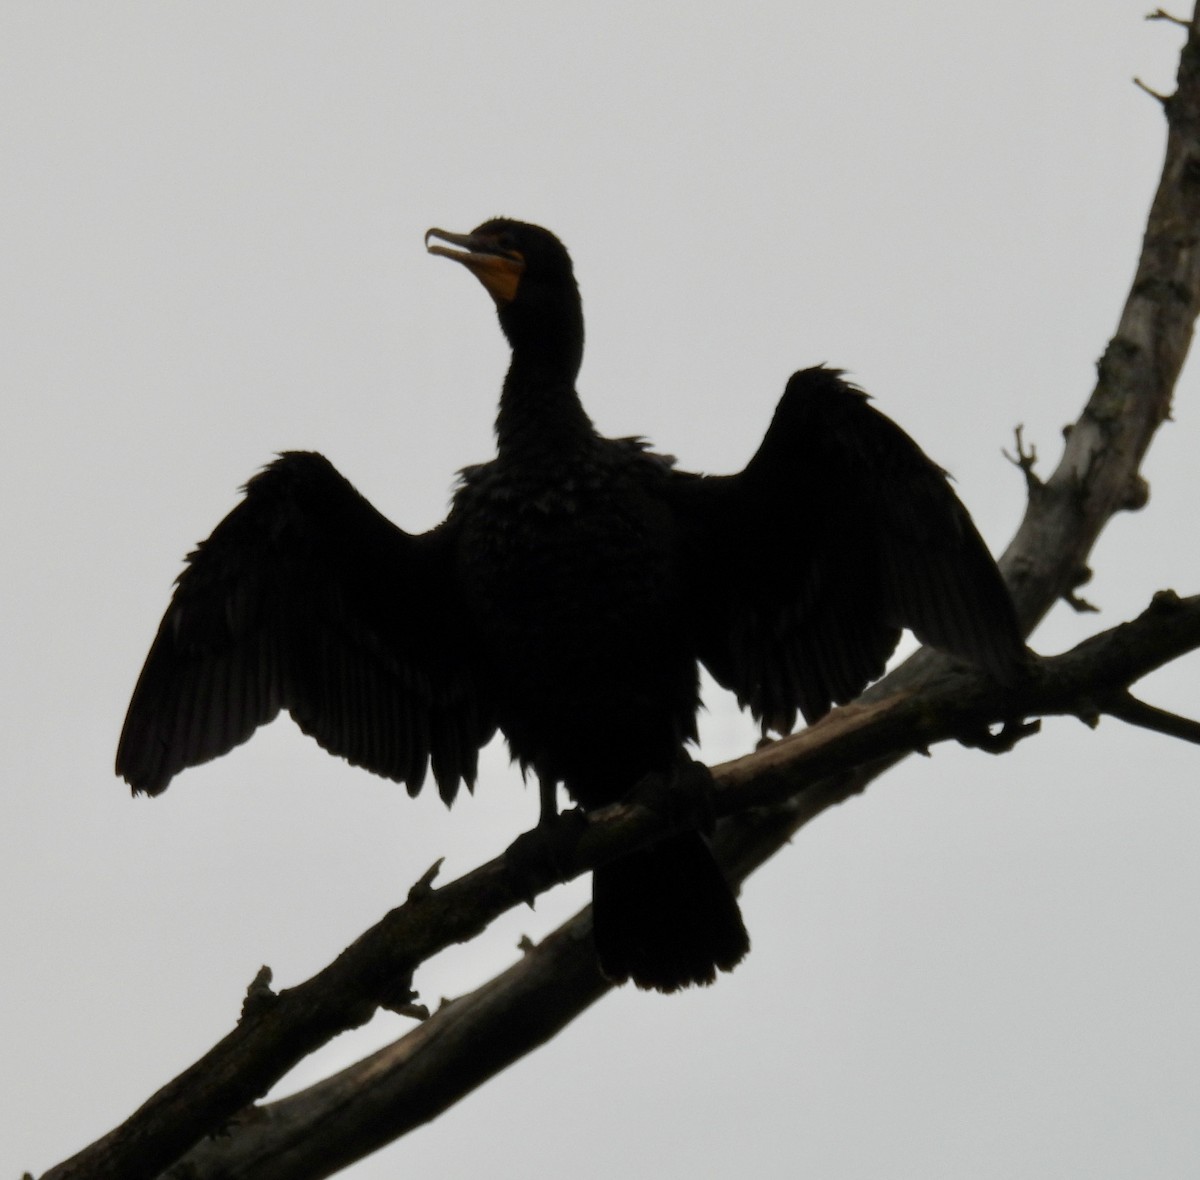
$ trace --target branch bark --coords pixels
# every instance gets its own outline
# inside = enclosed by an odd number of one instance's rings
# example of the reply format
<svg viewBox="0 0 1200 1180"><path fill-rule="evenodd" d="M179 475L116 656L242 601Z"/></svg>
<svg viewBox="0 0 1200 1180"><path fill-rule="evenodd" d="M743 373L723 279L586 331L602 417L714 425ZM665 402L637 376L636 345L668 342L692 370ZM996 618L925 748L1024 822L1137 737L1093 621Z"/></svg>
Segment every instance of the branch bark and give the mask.
<svg viewBox="0 0 1200 1180"><path fill-rule="evenodd" d="M531 875L513 876L502 857L436 890L428 874L401 905L308 982L274 995L261 979L252 988L240 1023L203 1058L147 1101L125 1124L45 1174L44 1180L171 1177L192 1180L251 1175L262 1180L326 1176L435 1115L514 1059L538 1046L608 989L591 959L586 910L495 980L443 1009L398 1042L299 1095L258 1109L249 1106L297 1062L339 1032L366 1022L378 1006L404 1008L414 968L437 950L476 935L492 918L527 899ZM738 881L776 851L807 821L859 790L905 753L951 737L991 748L1021 737L1020 718L1067 712L1091 719L1105 712L1195 741L1195 723L1165 715L1128 697L1128 686L1147 671L1200 645L1200 601L1163 595L1140 618L1037 667L1024 684L1007 691L922 650L853 704L810 729L717 769L720 856ZM1026 468L1030 491L1027 513L1001 563L1027 632L1085 577L1087 555L1112 514L1146 502L1138 467L1159 424L1168 417L1172 390L1187 351L1200 298L1200 40L1194 18L1181 56L1177 92L1164 102L1169 130L1163 174L1150 214L1138 270L1115 335L1099 362L1097 387L1068 436L1062 461L1044 484ZM572 876L663 833L665 821L648 808L622 803L595 816L578 844ZM532 886L538 892L554 883L549 872ZM233 1126L226 1139L202 1138ZM1010 725L1008 734L991 734L996 723Z"/></svg>
<svg viewBox="0 0 1200 1180"><path fill-rule="evenodd" d="M590 949L590 906L558 929L507 971L468 995L448 1003L395 1043L297 1095L245 1111L234 1134L202 1143L164 1175L172 1180L215 1180L236 1177L275 1180L328 1176L430 1119L549 1038L609 990ZM1024 687L1006 691L971 671L951 668L921 692L903 691L877 703L849 705L806 730L747 757L715 768L717 813L730 817L719 828L716 851L731 879L740 883L814 816L863 789L880 771L911 750L955 737L972 742L988 725L1015 716L1073 714L1091 722L1103 711L1123 716L1128 686L1166 662L1200 646L1200 595L1183 601L1165 592L1136 620L1088 640L1066 654L1041 662ZM621 848L661 821L652 811L624 802L596 814L591 827L609 834L616 834ZM584 840L577 869L583 872L593 856ZM866 763L867 770L837 773ZM484 868L502 868L503 858Z"/></svg>

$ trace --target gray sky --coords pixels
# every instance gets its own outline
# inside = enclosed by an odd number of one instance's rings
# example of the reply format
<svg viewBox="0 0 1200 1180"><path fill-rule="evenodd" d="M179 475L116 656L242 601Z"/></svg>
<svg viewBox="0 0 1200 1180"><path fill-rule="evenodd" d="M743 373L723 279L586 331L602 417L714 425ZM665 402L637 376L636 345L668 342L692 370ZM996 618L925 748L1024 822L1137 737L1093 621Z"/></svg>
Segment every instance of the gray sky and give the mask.
<svg viewBox="0 0 1200 1180"><path fill-rule="evenodd" d="M309 976L392 905L437 856L454 876L499 851L537 812L500 746L487 752L477 793L452 811L328 757L284 720L153 801L131 800L110 765L128 696L184 555L234 503L239 485L281 448L321 449L381 510L412 531L441 519L455 469L486 457L506 351L487 298L462 270L423 254L427 226L465 229L498 212L548 224L572 247L589 320L581 393L602 431L646 434L694 470L733 471L751 454L791 370L820 360L845 366L947 468L994 549L1007 544L1024 505L1021 477L1000 457L1019 421L1050 467L1087 393L1131 274L1164 143L1162 115L1130 77L1170 90L1180 31L1142 22L1145 0L803 4L300 3L82 4L10 0L0 10L2 388L4 825L0 830L0 940L6 960L0 1030L0 1169L41 1171L113 1126L227 1031L260 963L285 987ZM346 1173L356 1178L572 1176L945 1177L1194 1177L1200 1170L1200 803L1197 750L1105 721L1096 732L1062 719L1003 759L942 747L811 826L745 890L753 954L717 987L668 999L623 990L440 1120ZM1149 509L1114 521L1095 554L1094 617L1058 607L1033 644L1053 652L1139 611L1156 589L1200 587L1194 518L1200 394L1189 374L1148 461ZM416 980L427 1002L473 989L584 900L579 883L434 961ZM400 1033L406 1022L391 1016L335 1043L284 1083L290 1091ZM712 691L702 753L715 762L747 750L754 730ZM1153 702L1196 714L1194 658L1142 686Z"/></svg>

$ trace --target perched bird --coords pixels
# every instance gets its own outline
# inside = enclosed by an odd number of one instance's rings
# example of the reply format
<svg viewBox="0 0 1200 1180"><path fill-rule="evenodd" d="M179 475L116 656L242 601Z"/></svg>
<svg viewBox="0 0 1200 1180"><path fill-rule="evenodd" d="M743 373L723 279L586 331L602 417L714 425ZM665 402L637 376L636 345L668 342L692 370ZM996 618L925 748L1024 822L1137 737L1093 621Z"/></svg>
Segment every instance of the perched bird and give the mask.
<svg viewBox="0 0 1200 1180"><path fill-rule="evenodd" d="M922 639L1007 678L1025 657L1012 605L993 561L941 469L836 370L817 366L792 375L758 452L737 475L714 477L680 472L638 438L608 439L597 434L575 391L585 337L580 299L568 251L547 229L497 218L464 235L429 230L427 249L466 266L490 293L513 353L496 416L497 456L462 472L447 520L427 533L413 536L387 521L318 453L287 452L247 483L244 499L190 555L134 690L115 764L136 792L159 794L180 770L224 754L283 709L327 750L419 792L429 766L446 803L476 776L478 750L500 728L518 762L540 780L544 822L553 818L558 783L586 811L618 800L648 774L670 780L690 764L686 749L696 738L700 663L767 727L786 733L801 712L809 723L880 675L905 626ZM749 944L736 901L700 832L687 831L595 870L594 931L600 966L610 978L664 991L709 982L743 958Z"/></svg>

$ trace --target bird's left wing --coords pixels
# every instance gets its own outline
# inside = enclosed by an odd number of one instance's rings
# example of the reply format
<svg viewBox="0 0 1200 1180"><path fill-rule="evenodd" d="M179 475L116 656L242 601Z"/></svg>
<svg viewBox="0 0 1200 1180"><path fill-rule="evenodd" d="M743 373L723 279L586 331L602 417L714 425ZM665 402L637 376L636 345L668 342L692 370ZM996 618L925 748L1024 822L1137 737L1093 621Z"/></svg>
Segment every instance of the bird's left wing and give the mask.
<svg viewBox="0 0 1200 1180"><path fill-rule="evenodd" d="M319 454L290 451L249 481L244 499L190 555L136 685L119 744L115 769L138 791L159 794L180 770L225 754L284 708L323 748L418 791L430 762L443 798L452 799L460 781L473 782L479 748L496 730L494 711L475 663L477 653L461 609L456 578L453 518L426 534L411 536L385 519Z"/></svg>
<svg viewBox="0 0 1200 1180"><path fill-rule="evenodd" d="M876 410L838 371L818 366L793 375L760 448L742 473L725 477L676 476L667 485L679 520L698 652L712 675L770 728L787 733L799 710L809 722L851 698L882 673L904 627L921 640L975 663L1005 679L1026 658L1012 603L992 558L944 474L897 425Z"/></svg>

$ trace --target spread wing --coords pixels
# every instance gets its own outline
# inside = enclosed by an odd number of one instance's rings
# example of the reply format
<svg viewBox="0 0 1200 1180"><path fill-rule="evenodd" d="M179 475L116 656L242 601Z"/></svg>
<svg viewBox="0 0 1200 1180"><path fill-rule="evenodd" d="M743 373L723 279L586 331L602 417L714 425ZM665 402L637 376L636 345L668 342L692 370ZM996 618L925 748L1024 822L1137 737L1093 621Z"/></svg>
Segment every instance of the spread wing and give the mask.
<svg viewBox="0 0 1200 1180"><path fill-rule="evenodd" d="M734 692L771 729L790 731L798 709L810 723L881 675L904 627L923 641L979 665L1005 680L1026 657L1014 610L996 565L944 474L897 425L870 406L866 395L842 379L840 371L818 367L793 375L758 451L742 473L726 477L677 477L672 488L690 565L689 576L698 604L695 622L701 658L717 681Z"/></svg>
<svg viewBox="0 0 1200 1180"><path fill-rule="evenodd" d="M452 519L427 534L412 536L385 520L320 454L287 452L248 483L243 500L190 555L134 690L117 751L116 770L137 791L160 794L178 771L225 754L284 709L324 748L378 774L406 783L411 795L420 789L430 762L443 799L452 800L460 781L474 782L478 750L496 730L494 711L477 673L471 641L458 605Z"/></svg>

